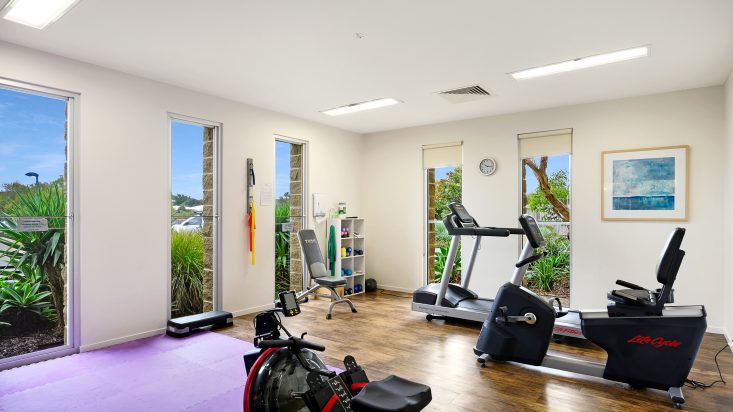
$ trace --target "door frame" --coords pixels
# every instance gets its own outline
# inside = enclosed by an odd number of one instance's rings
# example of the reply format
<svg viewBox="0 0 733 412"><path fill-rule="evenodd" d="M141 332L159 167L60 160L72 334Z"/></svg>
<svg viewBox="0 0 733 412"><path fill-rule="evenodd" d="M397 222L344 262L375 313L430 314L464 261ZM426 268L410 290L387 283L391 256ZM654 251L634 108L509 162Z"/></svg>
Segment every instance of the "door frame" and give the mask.
<svg viewBox="0 0 733 412"><path fill-rule="evenodd" d="M310 196L309 189L309 182L310 178L309 173L309 141L280 134L273 134L273 159L275 159L273 163L274 175L276 176L276 144L278 141L291 144L297 144L303 147L301 163L302 174L302 205L303 229L310 229L310 224L308 202ZM310 282L309 272L307 268L304 260L302 260L303 269L302 284L302 290L307 290ZM273 290L276 288L273 282ZM273 226L273 234L275 228ZM273 186L273 191L276 189Z"/></svg>
<svg viewBox="0 0 733 412"><path fill-rule="evenodd" d="M57 347L42 350L5 359L0 359L0 370L12 368L72 354L78 353L81 342L80 283L80 249L79 177L79 168L76 164L79 158L80 116L81 94L76 92L25 82L0 77L0 87L25 93L66 100L67 104L66 118L67 122L66 160L67 174L66 178L67 204L66 218L68 222L66 226L67 246L66 256L67 260L67 303L66 307L67 315L65 344Z"/></svg>
<svg viewBox="0 0 733 412"><path fill-rule="evenodd" d="M167 149L166 153L168 169L166 212L167 217L165 231L167 258L166 265L167 269L166 284L166 319L171 320L171 275L172 271L171 256L171 222L170 215L172 207L171 197L172 191L172 125L174 121L193 125L213 128L213 151L212 155L213 165L213 201L214 247L214 252L212 257L214 265L213 284L213 310L222 310L223 304L221 268L222 245L221 190L221 175L222 169L220 156L222 152L223 123L171 112L167 112Z"/></svg>

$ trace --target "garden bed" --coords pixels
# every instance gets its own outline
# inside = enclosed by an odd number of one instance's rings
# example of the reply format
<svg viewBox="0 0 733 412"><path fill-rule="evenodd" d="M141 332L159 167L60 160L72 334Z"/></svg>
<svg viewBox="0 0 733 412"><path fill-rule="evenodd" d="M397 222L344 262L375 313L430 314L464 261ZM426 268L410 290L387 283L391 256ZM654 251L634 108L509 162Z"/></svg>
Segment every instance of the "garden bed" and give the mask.
<svg viewBox="0 0 733 412"><path fill-rule="evenodd" d="M5 322L10 323L10 326L0 326L0 359L6 358L29 353L57 346L64 345L64 335L63 331L56 328L54 324L41 316L31 312L11 309L0 315L0 322Z"/></svg>
<svg viewBox="0 0 733 412"><path fill-rule="evenodd" d="M0 359L2 359L24 354L35 352L41 350L64 345L64 339L63 332L58 331L53 328L49 328L45 330L40 330L21 336L4 336L0 337Z"/></svg>
<svg viewBox="0 0 733 412"><path fill-rule="evenodd" d="M559 298L564 308L569 307L569 277L562 277L557 281L555 282L551 291L545 291L535 287L533 285L529 285L528 288L535 293L540 296L547 299L558 297Z"/></svg>

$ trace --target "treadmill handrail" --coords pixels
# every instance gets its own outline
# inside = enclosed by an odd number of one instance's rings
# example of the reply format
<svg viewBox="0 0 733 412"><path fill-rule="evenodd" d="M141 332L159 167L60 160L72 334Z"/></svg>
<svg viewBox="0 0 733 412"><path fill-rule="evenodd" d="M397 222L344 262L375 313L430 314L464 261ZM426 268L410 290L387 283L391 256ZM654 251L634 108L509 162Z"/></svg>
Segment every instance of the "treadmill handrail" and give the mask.
<svg viewBox="0 0 733 412"><path fill-rule="evenodd" d="M513 234L522 235L524 234L523 229L519 228L483 227L484 226L463 227L457 225L453 218L458 219L456 215L450 214L443 219L443 222L449 234L453 236L468 236L491 237L507 237Z"/></svg>
<svg viewBox="0 0 733 412"><path fill-rule="evenodd" d="M509 230L496 228L482 227L474 228L474 232L476 236L482 236L503 237L507 237L511 234Z"/></svg>

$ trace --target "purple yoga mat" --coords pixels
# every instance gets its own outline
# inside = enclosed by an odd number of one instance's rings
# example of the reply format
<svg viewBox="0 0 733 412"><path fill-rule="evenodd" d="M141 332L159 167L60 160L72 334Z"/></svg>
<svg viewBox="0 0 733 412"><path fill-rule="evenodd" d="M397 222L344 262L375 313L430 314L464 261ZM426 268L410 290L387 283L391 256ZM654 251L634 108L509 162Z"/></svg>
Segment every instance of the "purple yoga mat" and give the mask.
<svg viewBox="0 0 733 412"><path fill-rule="evenodd" d="M169 411L241 411L243 387L246 379L242 355L254 347L251 343L210 332L203 332L184 339L176 339L163 335L131 342L95 351L78 354L0 372L0 412L61 411L102 411L106 412Z"/></svg>

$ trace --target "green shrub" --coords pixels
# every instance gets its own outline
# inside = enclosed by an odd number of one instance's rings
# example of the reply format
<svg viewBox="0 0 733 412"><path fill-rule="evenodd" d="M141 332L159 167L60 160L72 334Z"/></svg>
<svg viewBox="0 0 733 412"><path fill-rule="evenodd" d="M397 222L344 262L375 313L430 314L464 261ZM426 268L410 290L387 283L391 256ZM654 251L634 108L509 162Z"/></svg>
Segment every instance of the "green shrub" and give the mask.
<svg viewBox="0 0 733 412"><path fill-rule="evenodd" d="M442 278L444 269L447 262L449 247L438 247L435 249L434 260L434 272L435 282L440 282ZM454 262L453 268L450 279L451 283L456 283L460 281L461 271L461 248L459 243L459 245Z"/></svg>
<svg viewBox="0 0 733 412"><path fill-rule="evenodd" d="M449 247L452 237L448 232L446 226L442 222L434 224L435 234L435 247L438 248L445 247L445 248Z"/></svg>
<svg viewBox="0 0 733 412"><path fill-rule="evenodd" d="M48 286L52 303L55 309L58 328L64 326L64 297L66 284L64 278L65 255L66 199L63 183L59 181L32 188L17 191L13 200L5 208L5 214L0 216L0 242L7 250L0 251L0 255L14 261L13 265L17 268L42 268L44 286ZM43 217L52 216L48 221L49 230L40 232L22 232L16 230L17 224L14 216L36 216Z"/></svg>
<svg viewBox="0 0 733 412"><path fill-rule="evenodd" d="M52 305L48 300L51 292L47 291L40 291L41 286L41 282L33 282L29 280L23 281L0 281L0 300L3 304L0 307L0 313L12 308L21 311L26 311L34 313L43 317L52 322L56 321L57 317Z"/></svg>
<svg viewBox="0 0 733 412"><path fill-rule="evenodd" d="M275 293L276 295L283 291L287 291L291 289L290 280L290 232L282 232L282 224L290 221L290 207L288 198L279 198L276 203L275 212L276 225L275 242Z"/></svg>
<svg viewBox="0 0 733 412"><path fill-rule="evenodd" d="M203 281L204 259L203 234L199 231L183 232L172 231L171 236L171 294L174 317L184 316L203 312Z"/></svg>
<svg viewBox="0 0 733 412"><path fill-rule="evenodd" d="M540 228L546 242L545 249L547 256L531 264L527 271L527 280L530 286L535 287L544 292L549 292L553 291L555 284L564 278L569 277L570 269L570 240L566 237L557 233L552 227L546 226Z"/></svg>
<svg viewBox="0 0 733 412"><path fill-rule="evenodd" d="M276 294L290 290L290 236L289 232L283 232L279 231L275 233L275 244L276 248L275 252L276 288Z"/></svg>

